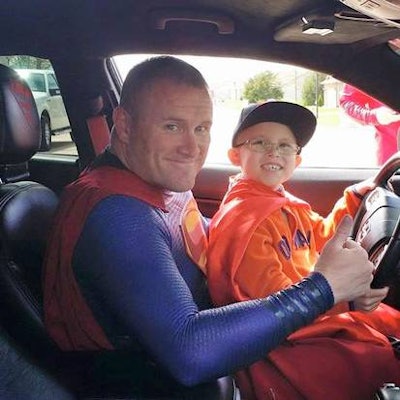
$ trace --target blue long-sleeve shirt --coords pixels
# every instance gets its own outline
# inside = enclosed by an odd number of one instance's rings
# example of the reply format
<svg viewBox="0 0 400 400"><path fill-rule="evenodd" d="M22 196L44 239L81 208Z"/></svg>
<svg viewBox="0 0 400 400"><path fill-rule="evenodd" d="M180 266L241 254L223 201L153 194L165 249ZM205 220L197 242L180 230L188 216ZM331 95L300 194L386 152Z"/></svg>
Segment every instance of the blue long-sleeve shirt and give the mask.
<svg viewBox="0 0 400 400"><path fill-rule="evenodd" d="M88 216L74 252L73 267L76 278L88 303L111 343L117 348L139 346L144 349L177 380L186 385L192 385L229 374L262 358L294 331L309 323L333 306L333 297L330 287L322 275L315 273L295 286L268 298L240 303L218 308L211 307L204 277L196 265L187 257L181 236L179 223L182 211L191 196L190 192L169 195L166 203L168 212L153 208L139 199L114 194L98 203Z"/></svg>

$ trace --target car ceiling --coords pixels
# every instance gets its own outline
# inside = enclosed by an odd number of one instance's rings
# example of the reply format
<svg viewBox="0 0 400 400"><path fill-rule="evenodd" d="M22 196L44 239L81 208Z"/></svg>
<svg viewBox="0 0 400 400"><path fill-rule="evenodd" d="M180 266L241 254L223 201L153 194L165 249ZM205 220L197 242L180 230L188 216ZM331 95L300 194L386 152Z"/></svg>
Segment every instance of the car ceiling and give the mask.
<svg viewBox="0 0 400 400"><path fill-rule="evenodd" d="M400 109L400 99L394 93L400 92L400 82L397 57L386 46L387 39L398 37L399 29L371 20L335 0L157 0L3 0L0 5L0 53L5 54L30 54L52 59L74 57L96 58L131 52L190 54L201 54L249 57L293 64L325 72L345 81L352 82ZM335 24L333 33L324 36L303 34L304 20Z"/></svg>

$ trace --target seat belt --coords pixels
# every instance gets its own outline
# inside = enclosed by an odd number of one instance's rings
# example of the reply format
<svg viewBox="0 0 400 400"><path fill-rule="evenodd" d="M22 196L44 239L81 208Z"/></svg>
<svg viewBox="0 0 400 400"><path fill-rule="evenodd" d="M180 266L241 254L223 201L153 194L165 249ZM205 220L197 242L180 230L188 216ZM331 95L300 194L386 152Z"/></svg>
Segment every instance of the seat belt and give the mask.
<svg viewBox="0 0 400 400"><path fill-rule="evenodd" d="M86 120L91 140L94 151L96 156L101 153L110 142L110 131L105 115L97 115L91 117Z"/></svg>

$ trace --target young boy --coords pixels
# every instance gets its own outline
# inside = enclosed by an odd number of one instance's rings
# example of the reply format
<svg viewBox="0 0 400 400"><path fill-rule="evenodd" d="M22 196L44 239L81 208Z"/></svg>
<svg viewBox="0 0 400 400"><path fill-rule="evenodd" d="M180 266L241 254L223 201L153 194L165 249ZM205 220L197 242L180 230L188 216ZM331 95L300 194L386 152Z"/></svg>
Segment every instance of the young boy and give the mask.
<svg viewBox="0 0 400 400"><path fill-rule="evenodd" d="M244 109L233 135L231 148L227 154L233 164L241 167L241 172L231 180L229 189L218 211L211 221L207 272L210 291L215 304L220 305L248 299L256 299L278 291L304 278L312 269L324 244L333 234L339 221L348 214L354 216L364 194L373 187L369 181L349 187L326 219L312 210L309 204L285 191L283 183L290 179L294 170L301 162L300 151L312 137L316 126L316 119L308 109L292 103L282 102L268 102L260 105L252 105ZM300 394L307 399L339 399L370 398L381 382L390 379L400 380L399 367L386 335L400 335L400 312L380 303L387 293L388 288L366 294L354 304L357 310L377 310L372 313L349 312L348 304L339 305L327 316L321 317L312 325L295 333L288 339L288 343L269 353L265 361L257 363L238 376L246 398L268 399L272 389L275 396L285 391L276 376L276 368ZM338 353L346 354L347 362L342 364L335 358ZM361 391L354 392L352 387L357 380L363 383ZM323 382L324 396L318 389L318 380ZM307 374L302 373L303 362L306 367ZM348 372L350 363L355 372ZM324 367L330 359L334 364Z"/></svg>

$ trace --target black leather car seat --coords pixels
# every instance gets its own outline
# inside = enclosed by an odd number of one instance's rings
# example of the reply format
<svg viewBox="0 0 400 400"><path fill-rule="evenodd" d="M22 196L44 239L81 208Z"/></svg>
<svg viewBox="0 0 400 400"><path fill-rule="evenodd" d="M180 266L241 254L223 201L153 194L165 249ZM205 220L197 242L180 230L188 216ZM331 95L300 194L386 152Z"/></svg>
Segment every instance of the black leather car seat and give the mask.
<svg viewBox="0 0 400 400"><path fill-rule="evenodd" d="M0 399L5 400L11 399L36 400L72 400L76 399L75 395L72 393L45 370L36 365L32 360L25 356L16 342L12 340L0 325Z"/></svg>
<svg viewBox="0 0 400 400"><path fill-rule="evenodd" d="M0 314L3 324L20 343L37 344L32 350L40 352L41 346L52 346L44 331L41 312L41 270L42 258L50 222L58 202L58 198L55 193L43 185L29 180L28 160L39 150L41 137L38 113L33 96L27 84L10 68L0 65L0 236L0 286L2 297L0 305Z"/></svg>

